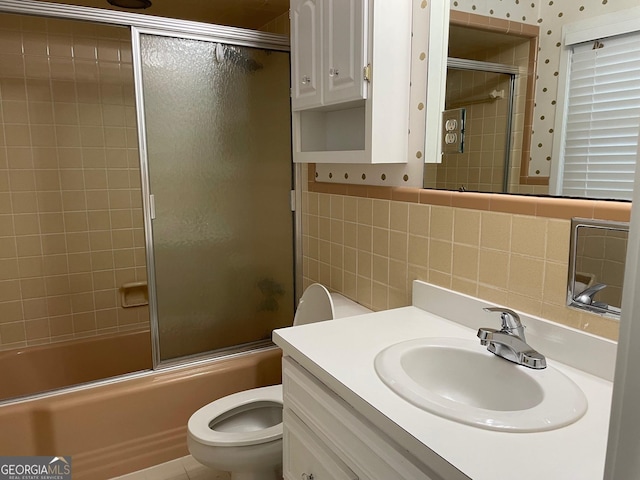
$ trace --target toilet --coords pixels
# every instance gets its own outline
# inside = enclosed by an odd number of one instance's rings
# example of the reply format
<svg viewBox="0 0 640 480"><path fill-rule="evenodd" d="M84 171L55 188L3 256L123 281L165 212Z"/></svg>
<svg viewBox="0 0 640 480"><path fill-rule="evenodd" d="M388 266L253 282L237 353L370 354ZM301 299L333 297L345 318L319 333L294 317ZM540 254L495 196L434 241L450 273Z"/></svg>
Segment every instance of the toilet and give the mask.
<svg viewBox="0 0 640 480"><path fill-rule="evenodd" d="M282 479L282 436L283 432L282 417L283 400L282 385L274 385L240 392L224 397L206 405L195 412L188 421L188 447L191 454L198 462L214 469L231 473L231 480L269 480ZM372 311L338 294L329 292L323 285L315 283L309 286L302 295L293 322L294 326L368 313Z"/></svg>

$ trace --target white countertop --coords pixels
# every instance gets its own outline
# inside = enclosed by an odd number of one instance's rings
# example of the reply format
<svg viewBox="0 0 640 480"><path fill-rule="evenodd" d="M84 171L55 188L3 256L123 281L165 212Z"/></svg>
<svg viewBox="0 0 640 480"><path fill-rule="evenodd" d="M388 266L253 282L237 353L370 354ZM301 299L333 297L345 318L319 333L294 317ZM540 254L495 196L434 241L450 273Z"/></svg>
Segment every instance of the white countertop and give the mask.
<svg viewBox="0 0 640 480"><path fill-rule="evenodd" d="M588 400L588 412L576 423L560 429L533 433L509 433L486 430L445 419L414 406L390 390L378 377L374 369L374 358L385 347L403 341L423 337L455 337L476 339L476 330L413 306L274 331L273 340L287 354L313 374L404 448L433 468L446 479L470 478L476 480L503 478L523 480L603 479L612 387L611 381L555 361L553 357L547 357L548 363L568 376L582 389ZM615 354L615 344L603 340L605 361L610 363ZM563 336L563 327L552 326L554 341ZM544 354L544 350L527 334L529 343ZM522 324L537 322L526 316ZM476 302L472 297L463 296L466 302ZM495 327L497 320L483 326ZM589 338L587 342L600 342L600 339ZM572 329L569 337L577 333Z"/></svg>

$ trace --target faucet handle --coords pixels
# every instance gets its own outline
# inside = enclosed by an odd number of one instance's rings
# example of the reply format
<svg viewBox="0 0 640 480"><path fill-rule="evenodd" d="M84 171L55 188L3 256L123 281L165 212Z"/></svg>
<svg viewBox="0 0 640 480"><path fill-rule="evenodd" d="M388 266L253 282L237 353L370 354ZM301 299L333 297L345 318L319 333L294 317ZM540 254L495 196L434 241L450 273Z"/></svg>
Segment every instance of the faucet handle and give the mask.
<svg viewBox="0 0 640 480"><path fill-rule="evenodd" d="M524 352L521 357L521 364L534 369L542 369L546 368L546 360L545 356L536 351L532 351Z"/></svg>
<svg viewBox="0 0 640 480"><path fill-rule="evenodd" d="M504 332L517 335L524 341L524 328L521 323L519 315L515 312L507 308L499 307L486 307L482 310L489 312L497 312L501 314L500 316L502 324L501 328Z"/></svg>
<svg viewBox="0 0 640 480"><path fill-rule="evenodd" d="M587 288L583 291L577 294L574 299L578 302L582 303L586 305L590 305L594 303L594 297L596 293L608 286L605 284L599 283Z"/></svg>

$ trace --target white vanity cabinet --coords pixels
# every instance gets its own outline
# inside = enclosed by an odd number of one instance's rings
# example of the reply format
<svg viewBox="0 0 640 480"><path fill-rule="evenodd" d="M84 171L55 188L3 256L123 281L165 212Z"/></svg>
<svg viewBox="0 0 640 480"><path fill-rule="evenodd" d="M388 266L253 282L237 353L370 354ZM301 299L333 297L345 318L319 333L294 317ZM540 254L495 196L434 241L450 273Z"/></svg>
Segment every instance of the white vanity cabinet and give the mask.
<svg viewBox="0 0 640 480"><path fill-rule="evenodd" d="M285 357L283 361L284 425L284 446L283 473L286 480L312 479L317 480L388 480L392 479L433 480L437 478L425 473L429 470L418 461L412 458L391 439L316 378L289 357Z"/></svg>
<svg viewBox="0 0 640 480"><path fill-rule="evenodd" d="M294 162L331 163L403 163L407 161L411 49L411 2L392 0L290 0L291 30L291 90L293 117Z"/></svg>
<svg viewBox="0 0 640 480"><path fill-rule="evenodd" d="M283 432L284 446L283 475L285 480L358 480L358 476L337 456L301 421L297 415L290 410L284 410L283 415L284 428Z"/></svg>

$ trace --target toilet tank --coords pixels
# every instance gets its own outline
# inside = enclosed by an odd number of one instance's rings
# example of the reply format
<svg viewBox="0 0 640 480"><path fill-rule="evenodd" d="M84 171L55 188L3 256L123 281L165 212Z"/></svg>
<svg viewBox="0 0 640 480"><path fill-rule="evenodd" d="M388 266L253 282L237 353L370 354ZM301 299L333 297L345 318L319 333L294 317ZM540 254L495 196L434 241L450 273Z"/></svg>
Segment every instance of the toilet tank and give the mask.
<svg viewBox="0 0 640 480"><path fill-rule="evenodd" d="M301 298L294 319L294 325L301 325L351 316L359 315L372 312L371 310L337 293L330 293L327 288L317 282L308 286Z"/></svg>
<svg viewBox="0 0 640 480"><path fill-rule="evenodd" d="M329 293L333 302L334 310L333 319L359 315L373 312L373 311L351 300L340 294L333 292L335 293Z"/></svg>

